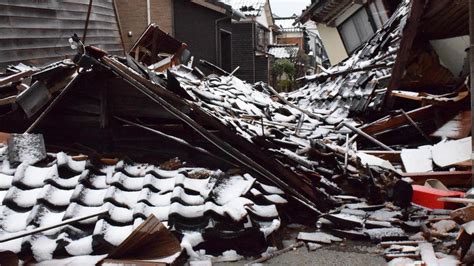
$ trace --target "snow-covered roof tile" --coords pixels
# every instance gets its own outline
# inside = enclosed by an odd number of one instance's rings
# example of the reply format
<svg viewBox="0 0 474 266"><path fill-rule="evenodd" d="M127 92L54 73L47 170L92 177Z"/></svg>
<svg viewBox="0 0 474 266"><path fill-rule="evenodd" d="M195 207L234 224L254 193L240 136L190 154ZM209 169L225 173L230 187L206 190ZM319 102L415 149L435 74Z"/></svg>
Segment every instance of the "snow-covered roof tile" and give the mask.
<svg viewBox="0 0 474 266"><path fill-rule="evenodd" d="M280 189L259 183L248 174L229 176L218 170L209 170L202 168L181 167L174 170L164 169L159 166L148 164L125 164L122 160L114 165L98 165L88 161L77 161L67 154L61 152L57 154L50 154L46 160L33 165L22 163L14 168L4 167L0 169L0 177L5 178L0 187L0 236L4 237L19 232L57 224L64 220L92 214L107 210L107 214L68 225L0 244L0 249L32 255L39 262L64 257L95 254L106 254L121 243L136 227L152 214L177 232L192 231L199 235L212 224L236 222L232 226L236 228L251 215L254 222L248 229L274 232L275 228L266 221L279 220L275 204L287 203L282 194L270 192ZM5 155L8 151L0 142L0 165L11 165ZM251 201L257 197L247 197L249 190L258 191L258 203L267 205L260 206ZM217 234L227 237L228 232L221 232L216 228ZM70 174L80 172L76 175Z"/></svg>
<svg viewBox="0 0 474 266"><path fill-rule="evenodd" d="M300 22L294 25L293 25L295 22L297 17L296 16L292 17L279 17L274 19L275 21L275 25L276 25L280 28L282 32L301 32L303 31L303 27Z"/></svg>
<svg viewBox="0 0 474 266"><path fill-rule="evenodd" d="M263 10L264 7L266 3L266 0L227 0L228 3L235 9L240 11L246 16L259 16Z"/></svg>
<svg viewBox="0 0 474 266"><path fill-rule="evenodd" d="M288 58L295 57L297 54L299 50L299 48L297 44L293 45L284 45L270 46L268 52L270 54L276 57L277 58Z"/></svg>

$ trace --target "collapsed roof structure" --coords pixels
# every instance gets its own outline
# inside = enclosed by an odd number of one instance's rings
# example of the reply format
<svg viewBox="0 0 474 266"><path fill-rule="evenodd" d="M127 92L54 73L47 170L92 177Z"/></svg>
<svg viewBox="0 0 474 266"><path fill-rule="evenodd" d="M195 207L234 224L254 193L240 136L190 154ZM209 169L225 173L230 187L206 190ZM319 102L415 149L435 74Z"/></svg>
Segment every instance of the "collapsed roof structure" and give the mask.
<svg viewBox="0 0 474 266"><path fill-rule="evenodd" d="M278 228L282 212L292 219L304 217L313 221L323 216L344 230L356 227L355 237L364 236L366 221L353 220L350 215L334 213L356 197L365 198L365 204L382 206L387 201L393 201L402 207L409 206L411 185L401 178L406 175L421 183L412 174L396 170L393 165L370 154L377 154L386 159L396 144L410 147L442 135L426 136L468 109L466 76L456 77L440 64L427 42L432 36L424 25L439 9L437 4L425 5L418 1L404 1L389 21L359 51L342 63L306 79L308 83L298 90L282 96L264 83L248 84L216 66L208 65L214 73L207 76L199 69L186 66L189 55L186 45L164 34L156 27L150 26L125 58L111 56L96 47L85 46L77 39L78 54L73 61L64 61L40 68L13 65L0 81L1 132L43 133L50 155L37 162L18 161L17 166L4 156L2 172L5 177L1 230L3 235L60 221L88 208L105 208L109 214L83 223L86 229L66 228L46 236L21 238L5 243L3 247L39 261L69 255L106 254L124 239L107 239L116 230L130 232L152 212L180 235L184 228L203 233L208 223L226 222L213 228L233 228L239 233L246 234L244 228L261 232L258 243L264 243L267 236ZM220 183L211 177L222 174L223 186L243 188L232 196L239 201L231 206L238 214L222 210L229 201L219 201L216 190L220 191ZM158 166L177 156L188 165L169 169ZM130 158L147 164L121 163L119 159L106 167L100 159L107 158ZM77 160L61 152L87 154L88 160ZM263 220L246 227L241 223L254 215ZM466 169L457 160L439 168ZM379 145L390 152L359 152L360 148L373 149ZM9 219L28 216L24 225L12 225ZM74 244L90 247L87 252L74 253ZM48 243L44 251L33 249L35 241ZM108 249L97 251L95 243L106 241ZM469 131L459 130L456 140L469 136ZM401 131L406 132L405 138L387 138ZM431 93L418 95L402 91L409 89ZM406 113L389 113L394 107L407 109ZM40 171L42 178L33 178L28 171ZM24 195L30 195L34 190L37 194L24 203ZM404 232L396 228L395 237L405 237ZM70 194L57 203L57 195ZM439 116L429 115L442 109ZM212 253L212 245L204 248ZM263 244L253 251L262 251ZM196 247L200 241L188 244ZM191 247L186 253L193 256ZM221 169L224 173L208 169ZM249 250L238 250L244 254Z"/></svg>

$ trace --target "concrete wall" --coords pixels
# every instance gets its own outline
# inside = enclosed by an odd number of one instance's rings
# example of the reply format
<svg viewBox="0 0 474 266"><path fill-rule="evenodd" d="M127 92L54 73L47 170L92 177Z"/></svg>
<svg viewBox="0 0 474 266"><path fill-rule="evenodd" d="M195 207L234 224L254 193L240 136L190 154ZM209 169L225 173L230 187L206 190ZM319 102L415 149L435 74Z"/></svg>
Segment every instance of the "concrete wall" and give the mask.
<svg viewBox="0 0 474 266"><path fill-rule="evenodd" d="M115 0L121 28L121 32L124 43L125 50L128 51L148 25L147 0ZM150 0L150 11L151 23L155 23L164 31L173 35L173 0ZM127 35L131 31L132 36Z"/></svg>
<svg viewBox="0 0 474 266"><path fill-rule="evenodd" d="M348 57L348 55L342 40L336 27L329 27L323 24L318 24L318 30L325 49L327 53L331 65L335 65Z"/></svg>

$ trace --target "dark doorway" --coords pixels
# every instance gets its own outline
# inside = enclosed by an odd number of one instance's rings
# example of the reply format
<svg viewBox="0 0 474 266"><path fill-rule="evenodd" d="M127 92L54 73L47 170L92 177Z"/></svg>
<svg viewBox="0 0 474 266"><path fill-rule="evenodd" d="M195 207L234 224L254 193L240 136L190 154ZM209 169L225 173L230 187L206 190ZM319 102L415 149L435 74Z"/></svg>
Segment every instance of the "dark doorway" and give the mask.
<svg viewBox="0 0 474 266"><path fill-rule="evenodd" d="M221 30L220 33L220 62L221 68L229 72L231 71L232 60L231 56L232 52L231 48L231 33Z"/></svg>

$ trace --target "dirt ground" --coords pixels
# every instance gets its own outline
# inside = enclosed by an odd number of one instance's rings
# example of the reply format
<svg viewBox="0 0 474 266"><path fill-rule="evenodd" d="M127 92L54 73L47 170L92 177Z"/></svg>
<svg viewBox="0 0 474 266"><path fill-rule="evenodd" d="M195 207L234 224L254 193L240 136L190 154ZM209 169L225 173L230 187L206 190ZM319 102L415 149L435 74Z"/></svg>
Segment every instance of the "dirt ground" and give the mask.
<svg viewBox="0 0 474 266"><path fill-rule="evenodd" d="M315 251L309 251L307 247L303 246L297 249L273 258L263 263L267 265L353 265L386 265L386 261L381 255L383 251L376 245L369 242L344 240L343 242L335 243L328 245L324 245L319 249ZM295 243L298 232L313 232L317 230L316 228L308 227L300 225L291 225L291 227L283 229L283 244L285 247ZM215 263L212 265L229 266L244 265L254 259L250 258L236 262Z"/></svg>

